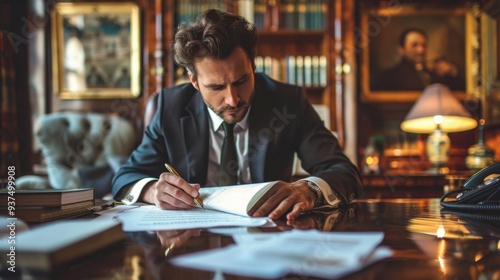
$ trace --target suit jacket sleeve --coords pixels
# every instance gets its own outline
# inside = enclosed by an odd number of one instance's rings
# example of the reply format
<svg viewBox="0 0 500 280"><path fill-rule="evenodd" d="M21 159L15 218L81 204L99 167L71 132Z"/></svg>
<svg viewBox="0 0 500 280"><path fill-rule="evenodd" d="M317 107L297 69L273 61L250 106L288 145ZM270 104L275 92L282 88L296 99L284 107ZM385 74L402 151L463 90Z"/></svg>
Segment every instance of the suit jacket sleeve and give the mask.
<svg viewBox="0 0 500 280"><path fill-rule="evenodd" d="M159 102L157 111L152 119L150 124L146 129L143 135L142 140L138 147L134 150L126 162L118 171L113 179L113 186L112 191L114 198L125 187L130 186L141 179L148 177L158 178L161 173L165 171L158 168L164 164L159 161L166 158L166 150L162 142L163 136L163 132L161 128L161 118L163 106L162 102Z"/></svg>
<svg viewBox="0 0 500 280"><path fill-rule="evenodd" d="M257 168L263 161L259 159L265 148L265 169L263 175L255 171L252 178L255 183L259 181L286 180L291 179L293 157L295 152L301 160L303 168L309 173L324 180L344 203L358 197L362 191L362 184L358 169L346 156L343 152L336 137L327 129L307 98L302 88L274 81L264 75L256 74L256 90L250 113L251 136L255 138L256 142L263 143L254 149L258 151L252 159L260 163L252 165Z"/></svg>
<svg viewBox="0 0 500 280"><path fill-rule="evenodd" d="M358 197L362 191L362 183L358 168L347 158L339 144L338 140L325 126L312 106L303 93L300 98L301 102L301 113L302 117L298 124L298 140L297 153L302 162L302 167L313 176L316 176L325 180L344 203L349 202Z"/></svg>
<svg viewBox="0 0 500 280"><path fill-rule="evenodd" d="M113 180L113 187L112 192L115 197L124 187L128 187L140 180L147 177L158 178L162 172L165 172L164 164L168 162L183 166L176 166L179 172L185 178L195 181L196 178L187 177L187 172L191 167L186 165L182 160L186 158L184 151L185 151L184 139L181 132L183 129L180 120L190 113L186 112L186 107L195 100L198 103L202 104L201 98L198 97L196 89L189 83L182 85L173 87L166 89L159 93L157 108L150 123L143 134L142 140L138 147L134 150L128 160L117 172Z"/></svg>

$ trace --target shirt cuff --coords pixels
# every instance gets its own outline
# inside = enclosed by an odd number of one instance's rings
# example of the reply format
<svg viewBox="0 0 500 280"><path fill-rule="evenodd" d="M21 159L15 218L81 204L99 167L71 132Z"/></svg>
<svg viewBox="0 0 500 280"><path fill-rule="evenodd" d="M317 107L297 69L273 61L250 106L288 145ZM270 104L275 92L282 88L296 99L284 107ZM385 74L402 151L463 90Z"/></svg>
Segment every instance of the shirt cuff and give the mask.
<svg viewBox="0 0 500 280"><path fill-rule="evenodd" d="M123 195L121 201L122 202L126 205L130 205L136 203L140 197L142 191L147 184L152 181L159 180L156 178L143 178L135 183L133 186L128 188Z"/></svg>
<svg viewBox="0 0 500 280"><path fill-rule="evenodd" d="M341 202L341 201L338 196L333 191L329 185L326 181L318 177L312 176L303 179L301 180L310 181L314 183L321 189L323 196L325 206L326 205L328 205L332 207L337 207Z"/></svg>

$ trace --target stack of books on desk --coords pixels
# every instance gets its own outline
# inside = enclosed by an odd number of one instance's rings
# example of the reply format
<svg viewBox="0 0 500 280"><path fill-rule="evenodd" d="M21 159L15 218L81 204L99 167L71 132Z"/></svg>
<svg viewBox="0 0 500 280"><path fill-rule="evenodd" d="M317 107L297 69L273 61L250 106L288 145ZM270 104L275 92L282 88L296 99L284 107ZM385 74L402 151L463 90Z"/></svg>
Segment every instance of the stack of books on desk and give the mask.
<svg viewBox="0 0 500 280"><path fill-rule="evenodd" d="M88 188L80 189L68 189L64 190L60 189L40 190L17 190L14 192L9 192L6 190L0 190L0 215L6 215L14 218L18 218L28 222L41 223L63 218L71 218L91 213L94 206L94 189Z"/></svg>
<svg viewBox="0 0 500 280"><path fill-rule="evenodd" d="M121 224L112 220L102 220L76 219L74 220L63 220L42 224L17 234L14 242L8 242L12 239L7 236L0 238L0 252L7 252L7 256L15 255L15 262L8 262L5 266L9 270L14 271L18 266L23 270L46 272L57 269L63 265L74 261L81 260L85 262L92 258L100 257L106 248L125 239L126 236L121 229Z"/></svg>

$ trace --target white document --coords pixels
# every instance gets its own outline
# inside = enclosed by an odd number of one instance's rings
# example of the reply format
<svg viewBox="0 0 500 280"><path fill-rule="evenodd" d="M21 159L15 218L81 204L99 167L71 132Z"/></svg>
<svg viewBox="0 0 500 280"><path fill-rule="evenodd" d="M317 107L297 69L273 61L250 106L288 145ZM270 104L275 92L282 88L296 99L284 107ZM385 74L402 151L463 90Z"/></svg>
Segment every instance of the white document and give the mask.
<svg viewBox="0 0 500 280"><path fill-rule="evenodd" d="M224 248L209 250L182 256L172 259L171 262L175 265L201 270L216 271L220 271L231 274L263 278L278 278L286 274L288 270L287 264L276 262L263 261L257 257L253 258L243 258L240 256L246 252L241 246L231 245Z"/></svg>
<svg viewBox="0 0 500 280"><path fill-rule="evenodd" d="M255 243L244 243L252 246L252 254L261 256L270 260L276 258L313 258L318 262L323 262L338 263L344 265L357 264L364 261L373 251L376 246L383 240L384 234L379 232L322 232L315 230L293 230L274 237L263 242ZM305 256L304 252L310 252L309 256Z"/></svg>
<svg viewBox="0 0 500 280"><path fill-rule="evenodd" d="M383 233L325 232L296 230L291 232L263 234L256 234L254 239L251 235L239 236L238 245L229 246L221 249L210 250L182 256L172 259L173 264L197 269L219 271L233 274L265 278L278 278L290 273L318 277L337 278L359 270L367 265L383 258L391 256L392 252L385 248L376 248L383 238Z"/></svg>
<svg viewBox="0 0 500 280"><path fill-rule="evenodd" d="M162 210L153 205L143 205L138 207L130 206L118 206L108 213L105 213L101 218L111 217L122 222L124 232L125 231L169 230L186 229L203 228L225 226L248 226L250 227L261 226L267 223L269 219L267 217L257 218L245 217L207 209L195 208L188 210Z"/></svg>

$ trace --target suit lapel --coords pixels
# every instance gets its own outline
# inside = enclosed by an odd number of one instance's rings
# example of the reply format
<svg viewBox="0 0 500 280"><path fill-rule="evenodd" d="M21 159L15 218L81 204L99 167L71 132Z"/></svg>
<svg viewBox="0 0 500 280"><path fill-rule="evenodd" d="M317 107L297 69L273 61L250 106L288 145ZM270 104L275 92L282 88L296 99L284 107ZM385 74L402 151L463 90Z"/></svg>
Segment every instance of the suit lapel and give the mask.
<svg viewBox="0 0 500 280"><path fill-rule="evenodd" d="M255 92L249 117L249 153L248 151L249 164L252 182L262 182L266 180L266 157L269 140L272 136L272 132L269 126L269 121L271 118L271 110L269 102L264 97L265 93L259 83L258 85L256 78Z"/></svg>
<svg viewBox="0 0 500 280"><path fill-rule="evenodd" d="M206 183L208 164L208 125L209 127L207 110L199 92L198 91L187 105L186 108L188 115L181 118L181 126L185 147L185 154L187 155L188 177L188 182L196 182L205 185Z"/></svg>

